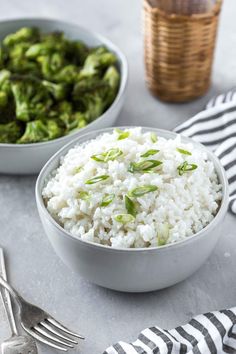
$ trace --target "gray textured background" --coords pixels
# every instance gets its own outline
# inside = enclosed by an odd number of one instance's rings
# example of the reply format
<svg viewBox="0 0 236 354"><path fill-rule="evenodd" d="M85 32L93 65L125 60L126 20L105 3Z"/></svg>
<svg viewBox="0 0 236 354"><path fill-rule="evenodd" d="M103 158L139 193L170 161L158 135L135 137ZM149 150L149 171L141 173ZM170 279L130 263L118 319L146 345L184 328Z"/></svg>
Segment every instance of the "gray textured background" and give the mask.
<svg viewBox="0 0 236 354"><path fill-rule="evenodd" d="M191 278L176 286L163 291L146 294L125 294L109 291L90 284L67 269L54 253L42 229L37 212L34 197L35 177L22 177L0 176L0 218L1 222L0 242L7 251L10 280L26 298L43 307L76 330L80 331L88 338L81 346L80 352L84 354L101 353L109 344L120 339L127 340L134 340L139 332L146 326L157 325L165 327L171 327L186 321L193 315L202 312L236 305L236 247L235 218L228 213L225 222L224 232L216 249L206 264ZM152 97L145 88L144 79L141 31L141 2L137 0L66 0L42 0L38 1L22 0L0 1L0 19L36 16L52 17L75 22L107 36L123 50L129 60L130 76L127 97L124 108L118 120L118 124L138 124L170 129L202 109L211 96L236 85L236 0L225 0L220 25L214 69L212 87L208 95L191 103L177 105L161 103ZM0 341L9 335L6 320L0 305ZM54 351L40 345L40 352L48 354Z"/></svg>

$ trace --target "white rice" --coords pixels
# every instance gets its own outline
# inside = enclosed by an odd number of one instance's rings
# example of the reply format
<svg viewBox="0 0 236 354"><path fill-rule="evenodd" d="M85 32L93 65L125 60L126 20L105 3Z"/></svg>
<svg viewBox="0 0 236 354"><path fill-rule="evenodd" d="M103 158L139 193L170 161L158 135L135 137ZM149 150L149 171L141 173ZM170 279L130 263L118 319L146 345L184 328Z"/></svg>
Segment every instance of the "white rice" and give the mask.
<svg viewBox="0 0 236 354"><path fill-rule="evenodd" d="M74 147L62 158L60 167L55 170L43 190L43 196L48 211L63 228L75 236L84 240L114 247L128 248L153 247L182 240L198 232L211 222L217 212L222 195L221 188L212 162L208 160L206 153L190 144L182 143L180 135L175 140L158 137L157 142L153 143L151 139L151 133L142 133L141 128L126 129L130 135L126 139L117 140L119 134L115 131L103 134L84 144ZM147 193L140 197L129 197L135 204L136 214L133 221L123 224L115 219L118 214L127 214L124 198L134 188L147 185L157 186L157 190ZM154 169L152 173L128 172L129 163L150 160L158 160L163 163ZM124 153L113 161L101 162L94 161L91 156L106 152L112 148L118 148ZM186 160L188 164L197 164L197 169L179 175L178 166L184 163ZM87 180L99 175L108 175L108 179L92 184L85 184ZM113 201L107 206L100 206L103 196L109 194L115 194ZM156 149L160 152L146 158L139 156L151 149ZM85 200L81 199L81 192L89 192L89 199ZM192 155L187 155L179 152L179 148L189 151Z"/></svg>

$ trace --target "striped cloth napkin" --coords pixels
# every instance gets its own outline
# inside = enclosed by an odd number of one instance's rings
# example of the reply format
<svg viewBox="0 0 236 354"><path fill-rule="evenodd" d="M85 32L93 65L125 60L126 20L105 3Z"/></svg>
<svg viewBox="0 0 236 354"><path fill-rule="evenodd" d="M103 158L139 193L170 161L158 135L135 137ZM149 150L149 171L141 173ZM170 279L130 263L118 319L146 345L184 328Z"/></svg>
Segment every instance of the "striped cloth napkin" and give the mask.
<svg viewBox="0 0 236 354"><path fill-rule="evenodd" d="M218 158L220 159L222 164L225 169L229 184L229 190L230 198L229 209L236 215L236 89L223 94L217 96L209 101L206 107L206 109L176 128L175 127L175 132L180 133L197 141L203 144L213 151Z"/></svg>
<svg viewBox="0 0 236 354"><path fill-rule="evenodd" d="M236 307L229 310L211 312L195 317L187 324L167 331L157 327L148 328L141 332L137 340L133 343L119 342L107 349L103 354L209 354L236 353ZM225 169L229 183L230 201L229 208L236 215L236 90L232 90L224 94L222 94L210 100L206 107L206 109L176 128L176 132L192 138L208 147L217 155Z"/></svg>
<svg viewBox="0 0 236 354"><path fill-rule="evenodd" d="M236 353L236 307L229 310L211 312L194 317L188 324L170 330L166 330L156 327L147 328L141 332L137 340L133 343L119 342L107 349L103 354L211 354Z"/></svg>

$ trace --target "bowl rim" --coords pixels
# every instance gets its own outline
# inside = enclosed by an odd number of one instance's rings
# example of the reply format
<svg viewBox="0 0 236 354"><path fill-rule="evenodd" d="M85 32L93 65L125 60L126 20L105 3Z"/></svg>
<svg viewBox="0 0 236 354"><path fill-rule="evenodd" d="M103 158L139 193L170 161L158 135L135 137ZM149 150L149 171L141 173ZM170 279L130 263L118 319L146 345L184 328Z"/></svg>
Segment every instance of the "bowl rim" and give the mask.
<svg viewBox="0 0 236 354"><path fill-rule="evenodd" d="M95 138L99 135L113 130L117 127L109 127L109 128L92 131L78 137L60 149L49 159L40 172L37 178L35 188L35 194L39 215L41 210L43 214L54 227L66 237L69 237L70 239L88 246L98 248L112 252L160 252L168 250L175 247L180 247L184 244L195 241L200 238L205 236L205 234L215 227L223 218L227 211L229 199L228 182L225 171L220 161L216 155L202 144L175 132L157 128L140 126L143 132L153 131L160 135L163 134L163 136L168 135L167 139L171 139L180 135L183 142L190 143L205 151L207 153L208 157L214 164L215 168L217 166L221 175L220 177L222 186L222 192L223 194L221 203L218 211L211 222L198 232L182 240L159 247L157 246L148 248L143 247L137 248L120 248L118 247L114 248L107 245L103 245L89 241L83 240L73 235L67 231L60 225L55 220L48 211L45 206L43 200L40 187L42 187L46 177L50 174L47 173L44 177L45 172L55 159L63 156L63 152L67 153L69 149L73 147L77 144L79 144L79 140L82 139L84 144L86 136L88 136L88 141ZM131 129L136 128L139 126L119 126L120 129ZM95 135L90 140L89 137L90 135Z"/></svg>
<svg viewBox="0 0 236 354"><path fill-rule="evenodd" d="M117 57L120 62L120 82L119 89L117 93L116 97L109 108L93 121L86 126L71 133L58 138L43 142L31 143L24 144L12 143L0 143L0 148L6 148L11 149L18 148L23 149L30 148L41 147L55 143L65 141L66 144L68 140L75 138L77 134L82 132L86 133L87 129L92 127L94 123L102 119L113 111L123 96L128 82L128 63L127 59L125 55L120 49L117 45L116 45L109 39L97 32L94 32L88 29L73 22L66 21L54 18L46 17L27 17L25 18L14 18L7 20L0 21L0 26L1 24L16 23L23 24L27 25L27 22L35 21L42 22L52 22L60 24L58 25L72 26L76 27L78 30L99 41L110 49L115 53Z"/></svg>

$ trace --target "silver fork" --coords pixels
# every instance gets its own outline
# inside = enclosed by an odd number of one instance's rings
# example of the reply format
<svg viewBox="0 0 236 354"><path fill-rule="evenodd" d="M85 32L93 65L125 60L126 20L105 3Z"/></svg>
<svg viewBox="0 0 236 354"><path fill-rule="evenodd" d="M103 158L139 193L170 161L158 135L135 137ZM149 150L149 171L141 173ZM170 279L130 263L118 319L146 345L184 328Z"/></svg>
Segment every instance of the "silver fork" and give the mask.
<svg viewBox="0 0 236 354"><path fill-rule="evenodd" d="M0 285L6 288L9 292L12 297L18 305L19 309L19 314L20 322L23 328L26 332L37 340L47 345L60 350L65 351L69 348L73 348L78 343L73 337L84 339L84 337L71 331L61 324L50 315L44 311L42 309L27 302L19 295L17 291L10 286L8 282L6 282L0 275Z"/></svg>
<svg viewBox="0 0 236 354"><path fill-rule="evenodd" d="M7 316L10 325L12 336L1 344L2 354L36 354L38 353L35 341L34 339L27 335L19 335L16 325L9 293L4 289L1 290L0 293L2 296L3 303ZM7 277L6 271L4 255L3 251L0 247L0 273L6 281Z"/></svg>

